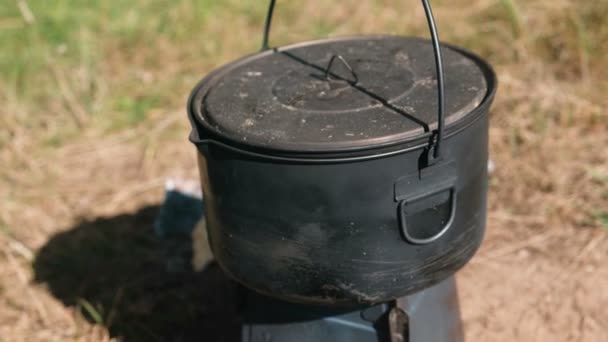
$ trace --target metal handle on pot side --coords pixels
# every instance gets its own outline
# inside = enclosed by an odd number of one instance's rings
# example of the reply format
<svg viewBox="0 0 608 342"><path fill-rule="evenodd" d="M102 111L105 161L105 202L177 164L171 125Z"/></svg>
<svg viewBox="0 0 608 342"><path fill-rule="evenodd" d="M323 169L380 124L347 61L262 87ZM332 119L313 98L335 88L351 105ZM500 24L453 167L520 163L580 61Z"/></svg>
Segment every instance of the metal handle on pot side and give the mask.
<svg viewBox="0 0 608 342"><path fill-rule="evenodd" d="M428 151L427 164L430 165L440 158L441 154L440 146L444 135L445 115L445 96L444 77L443 62L436 25L431 6L428 0L421 0L425 13L431 36L435 59L435 63L437 75L438 91L438 127L429 144ZM274 9L276 0L270 0L270 2L265 22L262 46L262 51L269 49L269 36Z"/></svg>
<svg viewBox="0 0 608 342"><path fill-rule="evenodd" d="M433 191L419 196L415 198L405 199L400 201L398 207L398 214L401 231L405 240L413 244L420 245L428 244L436 241L444 235L452 226L455 218L457 201L456 202L457 195L454 186L449 186L449 187ZM450 200L449 198L450 205L449 218L442 228L435 234L427 238L417 238L412 235L408 229L406 207L409 203L417 201L445 191L449 191Z"/></svg>

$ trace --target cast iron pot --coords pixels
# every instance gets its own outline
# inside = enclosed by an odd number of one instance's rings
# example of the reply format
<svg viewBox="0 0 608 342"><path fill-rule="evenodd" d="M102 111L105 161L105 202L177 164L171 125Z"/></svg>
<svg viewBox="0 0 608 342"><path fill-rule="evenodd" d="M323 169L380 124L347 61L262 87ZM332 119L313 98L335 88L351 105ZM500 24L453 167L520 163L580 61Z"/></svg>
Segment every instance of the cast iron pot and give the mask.
<svg viewBox="0 0 608 342"><path fill-rule="evenodd" d="M189 99L188 111L193 129L190 138L197 148L210 244L216 260L226 273L244 285L261 293L292 302L326 305L364 305L388 301L428 287L450 276L471 258L480 245L485 227L486 209L488 141L488 110L496 90L496 79L491 67L475 55L451 46L439 46L430 7L424 2L433 41L393 36L365 36L316 41L275 49L267 49L217 69L199 83ZM264 40L266 46L274 0L269 11ZM432 68L433 55L437 74Z"/></svg>

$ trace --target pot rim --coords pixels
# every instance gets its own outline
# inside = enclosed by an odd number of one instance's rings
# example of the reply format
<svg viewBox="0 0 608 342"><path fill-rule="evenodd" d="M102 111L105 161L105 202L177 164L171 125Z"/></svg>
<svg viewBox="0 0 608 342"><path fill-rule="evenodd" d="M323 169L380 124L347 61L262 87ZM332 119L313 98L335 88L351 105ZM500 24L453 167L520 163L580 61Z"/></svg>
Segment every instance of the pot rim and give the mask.
<svg viewBox="0 0 608 342"><path fill-rule="evenodd" d="M252 58L257 58L287 49L299 48L321 43L328 43L349 40L379 38L404 37L430 41L424 38L382 34L384 35L365 35L345 36L314 40L297 43L250 54L213 70L196 85L188 98L187 107L188 116L192 127L192 131L189 138L199 149L205 145L215 145L251 157L282 161L323 163L330 162L348 162L381 158L426 148L434 133L437 123L432 124L429 132L400 140L366 146L343 147L322 151L313 151L305 149L282 148L275 146L270 147L252 142L244 143L215 130L205 121L200 118L203 100L210 88L216 80L229 70L248 62ZM497 89L497 76L491 65L478 55L468 50L449 44L441 43L442 46L449 48L467 57L479 67L486 79L487 89L485 96L478 106L459 120L445 127L444 140L464 130L487 112L495 96Z"/></svg>

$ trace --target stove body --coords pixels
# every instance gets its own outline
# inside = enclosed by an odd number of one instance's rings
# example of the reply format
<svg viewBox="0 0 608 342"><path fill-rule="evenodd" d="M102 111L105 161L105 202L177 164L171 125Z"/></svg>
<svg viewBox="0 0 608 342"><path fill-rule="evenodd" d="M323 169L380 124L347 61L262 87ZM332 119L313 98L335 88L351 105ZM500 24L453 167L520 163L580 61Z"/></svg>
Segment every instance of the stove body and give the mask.
<svg viewBox="0 0 608 342"><path fill-rule="evenodd" d="M242 342L316 342L321 341L344 342L419 342L428 341L455 342L464 342L462 324L460 316L456 283L453 276L431 287L392 302L354 310L342 310L298 305L277 300L247 291L243 311ZM395 308L405 313L407 321L401 325L391 322L390 314Z"/></svg>

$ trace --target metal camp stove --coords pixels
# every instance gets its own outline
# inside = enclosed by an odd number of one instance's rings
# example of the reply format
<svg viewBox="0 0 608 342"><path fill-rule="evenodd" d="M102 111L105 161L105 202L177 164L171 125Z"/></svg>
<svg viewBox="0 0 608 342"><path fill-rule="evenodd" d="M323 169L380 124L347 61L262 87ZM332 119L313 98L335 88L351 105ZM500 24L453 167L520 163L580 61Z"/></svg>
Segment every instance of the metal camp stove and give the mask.
<svg viewBox="0 0 608 342"><path fill-rule="evenodd" d="M461 320L455 279L451 277L442 282L422 291L391 302L363 308L344 310L293 304L281 301L250 292L246 294L243 312L242 342L316 342L321 341L344 342L422 342L426 341L449 342L463 342L463 330Z"/></svg>

